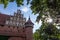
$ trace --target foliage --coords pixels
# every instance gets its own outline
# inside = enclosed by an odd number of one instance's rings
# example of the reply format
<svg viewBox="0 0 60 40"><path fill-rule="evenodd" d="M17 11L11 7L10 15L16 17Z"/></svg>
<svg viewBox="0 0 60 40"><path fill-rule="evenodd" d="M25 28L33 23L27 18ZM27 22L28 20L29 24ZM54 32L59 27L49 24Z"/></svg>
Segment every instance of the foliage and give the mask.
<svg viewBox="0 0 60 40"><path fill-rule="evenodd" d="M42 22L42 26L38 29L38 31L39 29L38 34L35 32L34 35L37 34L38 35L39 35L37 40L49 40L47 39L52 40L60 40L60 29L57 29L55 25L54 27L54 25L49 23L49 25L46 21L45 23L45 19L50 17L51 18L56 18L56 15L59 14L60 16L60 0L37 0L39 1L35 0L32 0L31 4L31 8L34 14L40 14L37 16L37 20L35 21L39 22L41 18ZM46 17L41 17L44 15ZM34 39L36 39L35 37Z"/></svg>
<svg viewBox="0 0 60 40"><path fill-rule="evenodd" d="M0 4L4 4L4 8L6 8L10 1L11 2L16 2L17 6L20 7L20 5L23 5L23 1L25 0L0 0ZM27 4L29 4L30 0L27 0Z"/></svg>
<svg viewBox="0 0 60 40"><path fill-rule="evenodd" d="M15 1L18 7L19 6L22 4L23 4L23 0L0 0L0 4L4 4L4 8L6 8L9 2L14 2Z"/></svg>
<svg viewBox="0 0 60 40"><path fill-rule="evenodd" d="M34 33L33 38L34 36L34 40L38 40L39 38L39 31L38 30Z"/></svg>
<svg viewBox="0 0 60 40"><path fill-rule="evenodd" d="M48 15L47 13L48 11L50 16L51 14L51 17L56 17L56 13L58 13L59 15L60 9L60 0L37 0L39 1L35 0L32 0L31 4L31 8L34 14L39 14L38 18L37 16L37 21L39 21L42 17L42 15Z"/></svg>
<svg viewBox="0 0 60 40"><path fill-rule="evenodd" d="M34 34L34 40L48 40L48 39L51 40L60 40L60 34L57 28L55 28L57 27L51 24L46 24L48 25L43 24L42 25ZM35 36L36 35L38 36ZM37 38L38 38L39 39L37 39Z"/></svg>

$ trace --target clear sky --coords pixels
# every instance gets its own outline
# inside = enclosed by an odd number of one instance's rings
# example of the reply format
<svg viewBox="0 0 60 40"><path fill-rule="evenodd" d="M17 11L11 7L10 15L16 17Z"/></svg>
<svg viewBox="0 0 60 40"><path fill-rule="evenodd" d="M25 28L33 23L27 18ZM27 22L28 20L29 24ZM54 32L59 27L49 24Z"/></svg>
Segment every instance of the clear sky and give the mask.
<svg viewBox="0 0 60 40"><path fill-rule="evenodd" d="M30 15L31 20L34 24L33 32L35 32L35 30L39 28L41 25L41 20L38 25L37 21L36 23L36 18L38 15L39 14L34 15L33 13L32 15L32 10L30 8L31 5L30 4L28 5L25 4L27 3L26 0L24 0L23 4L24 3L23 7L22 5L19 7L16 6L18 5L14 2L9 3L7 7L5 9L3 4L0 4L0 12L4 14L13 15L15 11L16 13L17 9L19 9L23 12L22 13L27 20L28 20L28 19Z"/></svg>

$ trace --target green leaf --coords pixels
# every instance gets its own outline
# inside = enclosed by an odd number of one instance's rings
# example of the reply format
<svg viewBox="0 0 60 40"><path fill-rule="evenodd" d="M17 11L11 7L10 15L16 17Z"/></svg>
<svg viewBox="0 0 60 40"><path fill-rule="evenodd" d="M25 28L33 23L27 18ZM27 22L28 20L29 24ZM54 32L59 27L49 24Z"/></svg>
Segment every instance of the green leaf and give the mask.
<svg viewBox="0 0 60 40"><path fill-rule="evenodd" d="M16 0L9 0L9 2L14 2Z"/></svg>
<svg viewBox="0 0 60 40"><path fill-rule="evenodd" d="M22 5L23 0L16 0L17 6L20 7L21 3Z"/></svg>

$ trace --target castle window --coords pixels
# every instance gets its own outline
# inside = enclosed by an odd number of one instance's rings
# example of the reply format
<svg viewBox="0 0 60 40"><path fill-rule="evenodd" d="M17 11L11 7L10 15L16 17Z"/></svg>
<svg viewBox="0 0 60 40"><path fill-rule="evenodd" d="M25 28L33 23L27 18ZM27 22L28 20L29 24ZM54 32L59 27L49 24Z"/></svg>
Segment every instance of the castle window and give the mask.
<svg viewBox="0 0 60 40"><path fill-rule="evenodd" d="M19 22L17 22L17 27L19 24Z"/></svg>
<svg viewBox="0 0 60 40"><path fill-rule="evenodd" d="M6 24L10 23L8 22L10 21L6 21Z"/></svg>

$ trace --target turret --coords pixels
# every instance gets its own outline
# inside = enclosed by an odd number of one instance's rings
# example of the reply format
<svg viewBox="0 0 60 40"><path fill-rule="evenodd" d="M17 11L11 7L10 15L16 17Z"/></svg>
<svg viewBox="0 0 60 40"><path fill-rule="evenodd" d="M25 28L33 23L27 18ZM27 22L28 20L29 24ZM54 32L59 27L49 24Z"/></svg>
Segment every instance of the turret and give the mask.
<svg viewBox="0 0 60 40"><path fill-rule="evenodd" d="M26 36L26 40L33 40L33 25L35 25L31 22L30 18L30 16L28 20L25 24L25 30Z"/></svg>
<svg viewBox="0 0 60 40"><path fill-rule="evenodd" d="M28 20L25 24L25 27L33 27L33 25L34 25L30 19L30 16Z"/></svg>

